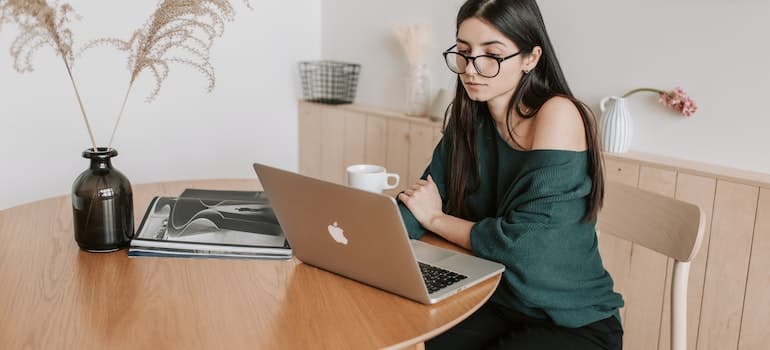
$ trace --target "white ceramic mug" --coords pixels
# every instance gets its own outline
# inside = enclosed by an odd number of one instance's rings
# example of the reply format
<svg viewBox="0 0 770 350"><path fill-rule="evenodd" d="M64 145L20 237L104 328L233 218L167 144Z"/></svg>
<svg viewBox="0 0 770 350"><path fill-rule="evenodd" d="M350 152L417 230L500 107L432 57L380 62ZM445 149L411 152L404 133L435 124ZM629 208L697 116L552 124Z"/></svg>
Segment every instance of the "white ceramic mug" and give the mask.
<svg viewBox="0 0 770 350"><path fill-rule="evenodd" d="M398 186L400 179L399 175L394 173L387 173L385 168L381 166L368 164L357 164L349 166L346 170L348 179L348 185L352 187L376 193L381 193L385 190L393 189ZM390 178L395 179L394 183L390 183Z"/></svg>

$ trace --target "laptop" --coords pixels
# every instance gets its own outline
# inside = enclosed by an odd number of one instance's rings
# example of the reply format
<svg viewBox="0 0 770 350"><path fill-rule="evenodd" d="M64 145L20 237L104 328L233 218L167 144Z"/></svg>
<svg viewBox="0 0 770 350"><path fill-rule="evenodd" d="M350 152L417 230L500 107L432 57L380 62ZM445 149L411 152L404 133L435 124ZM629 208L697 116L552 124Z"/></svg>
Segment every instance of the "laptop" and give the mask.
<svg viewBox="0 0 770 350"><path fill-rule="evenodd" d="M324 181L268 166L255 163L254 168L295 256L303 262L328 271L424 304L433 304L504 271L504 266L495 262L441 248L416 240L410 240L406 231L395 200L390 197Z"/></svg>

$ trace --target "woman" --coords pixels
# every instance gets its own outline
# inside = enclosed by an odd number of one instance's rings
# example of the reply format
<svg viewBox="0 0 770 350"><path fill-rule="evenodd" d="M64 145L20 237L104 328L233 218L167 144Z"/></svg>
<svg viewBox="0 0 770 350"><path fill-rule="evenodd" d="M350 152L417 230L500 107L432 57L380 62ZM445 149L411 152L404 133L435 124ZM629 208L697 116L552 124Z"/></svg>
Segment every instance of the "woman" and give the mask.
<svg viewBox="0 0 770 350"><path fill-rule="evenodd" d="M535 0L469 0L461 7L457 19L457 44L444 53L449 69L458 75L456 94L444 134L422 179L398 195L399 205L410 236L418 239L428 230L480 256L507 265L501 283L489 302L460 324L426 343L429 349L471 349L475 348L514 349L622 349L622 333L618 310L623 304L622 296L613 292L613 281L604 268L598 251L595 223L603 198L603 170L594 117L586 106L574 98L563 76Z"/></svg>

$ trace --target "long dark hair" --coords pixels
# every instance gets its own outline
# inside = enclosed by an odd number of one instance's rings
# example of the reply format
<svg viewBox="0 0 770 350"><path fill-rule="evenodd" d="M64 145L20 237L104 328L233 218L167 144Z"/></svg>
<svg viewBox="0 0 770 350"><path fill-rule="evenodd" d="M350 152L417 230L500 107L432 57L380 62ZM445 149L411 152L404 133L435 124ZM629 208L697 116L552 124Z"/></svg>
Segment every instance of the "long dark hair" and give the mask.
<svg viewBox="0 0 770 350"><path fill-rule="evenodd" d="M527 74L523 75L509 104L506 120L510 137L514 139L510 132L511 114L514 110L524 118L534 117L547 100L556 96L565 97L575 104L583 120L588 148L589 163L589 174L593 183L585 219L589 221L595 219L602 205L604 192L603 164L595 118L591 110L583 103L575 98L568 86L547 33L539 8L534 0L469 0L460 8L457 18L457 30L465 20L473 17L478 18L495 27L521 49L524 57L531 54L534 47L539 46L542 50L542 54L537 65ZM478 187L480 180L478 159L473 131L480 113L487 108L485 102L471 101L458 75L455 96L449 117L445 116L446 133L450 146L450 166L447 171L448 187L448 201L446 210L451 215L467 218L468 210L465 202L468 194Z"/></svg>

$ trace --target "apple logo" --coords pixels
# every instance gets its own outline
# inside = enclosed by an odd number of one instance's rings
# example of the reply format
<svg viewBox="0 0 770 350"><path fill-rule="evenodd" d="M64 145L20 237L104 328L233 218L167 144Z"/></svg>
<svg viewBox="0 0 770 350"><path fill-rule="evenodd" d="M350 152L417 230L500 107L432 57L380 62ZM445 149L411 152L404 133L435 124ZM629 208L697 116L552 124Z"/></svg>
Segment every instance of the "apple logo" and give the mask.
<svg viewBox="0 0 770 350"><path fill-rule="evenodd" d="M339 227L337 222L334 222L333 225L328 225L328 231L329 233L336 242L341 244L346 245L348 244L348 240L344 235L344 231L343 229Z"/></svg>

